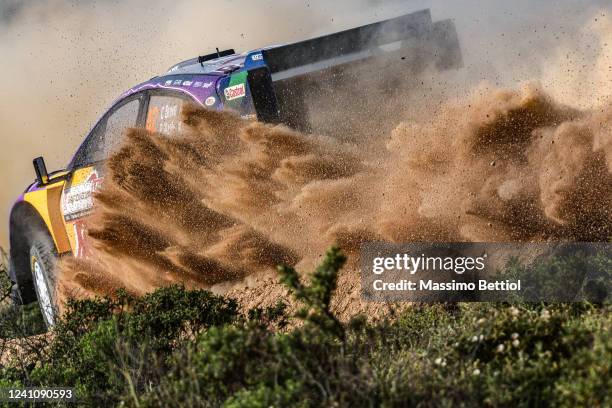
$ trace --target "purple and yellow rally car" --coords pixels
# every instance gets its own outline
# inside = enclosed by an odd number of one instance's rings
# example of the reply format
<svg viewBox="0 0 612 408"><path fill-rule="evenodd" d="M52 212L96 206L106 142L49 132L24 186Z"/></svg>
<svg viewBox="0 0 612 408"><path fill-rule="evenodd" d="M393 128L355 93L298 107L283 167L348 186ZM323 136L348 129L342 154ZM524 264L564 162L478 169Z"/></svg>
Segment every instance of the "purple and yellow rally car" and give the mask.
<svg viewBox="0 0 612 408"><path fill-rule="evenodd" d="M10 278L13 283L13 300L24 304L38 300L47 324L53 326L56 316L54 267L59 256L70 255L78 257L86 256L86 233L83 222L93 208L93 194L102 182L102 163L121 143L124 129L134 127L143 127L153 132L168 134L180 130L180 111L184 103L194 103L210 109L230 109L245 117L252 117L264 122L281 123L305 131L309 129L307 100L309 92L330 93L339 81L351 81L350 74L343 74L349 68L383 57L386 64L396 64L402 75L413 75L432 65L440 70L461 67L461 54L454 24L449 20L433 23L428 9L396 18L293 44L265 48L237 55L234 50L218 51L177 64L164 74L134 87L122 94L98 121L86 137L65 170L48 173L43 158L33 160L37 179L17 200L10 214Z"/></svg>

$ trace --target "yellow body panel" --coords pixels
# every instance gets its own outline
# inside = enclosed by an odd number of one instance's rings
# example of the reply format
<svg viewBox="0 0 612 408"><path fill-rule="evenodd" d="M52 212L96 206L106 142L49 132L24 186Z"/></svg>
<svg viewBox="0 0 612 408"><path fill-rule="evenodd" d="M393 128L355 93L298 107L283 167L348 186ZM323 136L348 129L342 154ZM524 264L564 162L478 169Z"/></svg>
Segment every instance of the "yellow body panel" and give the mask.
<svg viewBox="0 0 612 408"><path fill-rule="evenodd" d="M66 221L64 215L63 196L65 188L69 190L74 187L85 186L91 181L92 176L97 177L96 171L94 167L87 167L73 171L67 180L61 177L67 173L56 174L51 180L49 184L38 190L30 192L24 194L24 201L28 203L34 207L47 227L53 239L59 254L70 252L77 254L80 244L79 240L82 239L83 230L83 224L82 220L84 216ZM89 194L85 195L89 197L94 192L93 187Z"/></svg>
<svg viewBox="0 0 612 408"><path fill-rule="evenodd" d="M78 185L83 183L87 181L91 175L95 168L91 167L87 167L85 168L81 168L74 171L71 177L71 181L73 185Z"/></svg>
<svg viewBox="0 0 612 408"><path fill-rule="evenodd" d="M34 207L46 225L54 241L57 250L60 254L71 251L72 248L66 232L66 227L61 210L61 196L65 182L63 180L56 183L52 183L46 186L42 189L24 194L24 200Z"/></svg>

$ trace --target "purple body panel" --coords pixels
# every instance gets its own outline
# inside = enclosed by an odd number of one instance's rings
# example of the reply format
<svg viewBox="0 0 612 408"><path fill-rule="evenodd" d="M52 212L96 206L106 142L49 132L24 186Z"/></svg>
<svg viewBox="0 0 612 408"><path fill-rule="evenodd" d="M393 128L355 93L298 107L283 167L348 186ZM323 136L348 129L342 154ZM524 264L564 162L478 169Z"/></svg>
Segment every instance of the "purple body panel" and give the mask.
<svg viewBox="0 0 612 408"><path fill-rule="evenodd" d="M205 62L201 64L201 72L196 72L192 70L187 71L173 67L164 75L153 78L130 89L122 94L113 104L126 97L141 90L158 88L175 90L186 93L198 102L203 105L206 99L213 96L219 100L218 90L219 84L221 79L235 71L244 67L245 58L248 53L233 55L216 60ZM208 107L218 107L216 105Z"/></svg>
<svg viewBox="0 0 612 408"><path fill-rule="evenodd" d="M203 75L181 75L182 79L175 79L172 77L164 77L156 78L132 88L121 95L120 100L134 93L147 89L169 89L183 92L202 105L204 105L206 99L212 96L218 99L217 91L216 89L219 76Z"/></svg>

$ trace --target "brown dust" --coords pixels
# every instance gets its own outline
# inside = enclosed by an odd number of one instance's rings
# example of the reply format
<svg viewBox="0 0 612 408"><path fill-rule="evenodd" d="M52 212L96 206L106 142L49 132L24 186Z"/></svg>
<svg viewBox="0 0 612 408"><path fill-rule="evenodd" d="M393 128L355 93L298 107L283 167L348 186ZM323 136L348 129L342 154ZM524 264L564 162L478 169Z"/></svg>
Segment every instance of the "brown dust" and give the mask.
<svg viewBox="0 0 612 408"><path fill-rule="evenodd" d="M361 242L372 240L399 242L428 241L518 242L547 241L608 241L612 235L612 106L591 110L577 110L557 103L536 84L527 84L518 90L478 90L463 100L442 104L428 120L401 123L385 137L349 142L318 135L302 134L287 128L242 119L232 114L189 106L183 110L184 132L171 137L130 129L124 147L108 161L105 184L96 196L97 209L88 226L94 253L88 260L67 259L63 264L59 291L65 296L108 294L121 287L138 294L179 282L190 288L208 288L240 298L246 307L273 303L285 294L273 271L278 264L297 265L300 270L309 270L331 244L339 244L352 260L340 278L335 308L342 314L361 307L356 260Z"/></svg>

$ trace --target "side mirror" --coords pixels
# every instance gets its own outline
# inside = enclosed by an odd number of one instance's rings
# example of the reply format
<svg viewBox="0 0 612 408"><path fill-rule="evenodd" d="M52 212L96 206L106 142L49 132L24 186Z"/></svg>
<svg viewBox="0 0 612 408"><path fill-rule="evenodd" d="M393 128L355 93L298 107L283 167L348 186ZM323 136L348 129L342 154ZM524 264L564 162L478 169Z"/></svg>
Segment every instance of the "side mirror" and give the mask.
<svg viewBox="0 0 612 408"><path fill-rule="evenodd" d="M33 160L33 164L37 179L39 186L43 186L49 183L49 177L44 159L42 157L38 157Z"/></svg>

